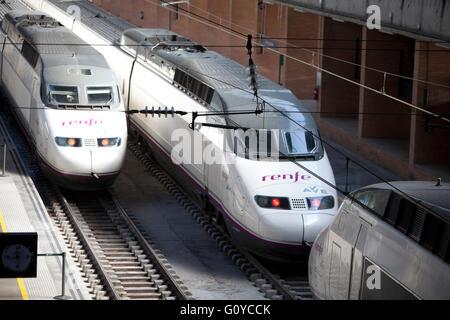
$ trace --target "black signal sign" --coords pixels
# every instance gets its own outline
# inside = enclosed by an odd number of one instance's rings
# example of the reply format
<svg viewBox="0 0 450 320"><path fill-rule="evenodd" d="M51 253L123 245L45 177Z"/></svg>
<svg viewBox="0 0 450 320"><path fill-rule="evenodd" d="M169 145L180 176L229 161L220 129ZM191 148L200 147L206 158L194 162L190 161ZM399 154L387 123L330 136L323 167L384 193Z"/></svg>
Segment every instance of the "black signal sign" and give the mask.
<svg viewBox="0 0 450 320"><path fill-rule="evenodd" d="M0 278L29 278L36 277L37 273L37 241L38 237L37 233L0 233Z"/></svg>

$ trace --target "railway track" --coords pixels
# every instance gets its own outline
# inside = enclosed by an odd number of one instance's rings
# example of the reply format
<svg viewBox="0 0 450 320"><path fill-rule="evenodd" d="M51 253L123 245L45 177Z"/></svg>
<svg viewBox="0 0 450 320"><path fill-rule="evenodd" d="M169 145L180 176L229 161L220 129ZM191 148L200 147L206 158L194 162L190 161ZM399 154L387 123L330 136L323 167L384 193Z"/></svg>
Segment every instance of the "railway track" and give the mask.
<svg viewBox="0 0 450 320"><path fill-rule="evenodd" d="M151 247L136 228L116 199L107 191L93 193L68 191L54 186L54 192L50 195L48 200L50 213L54 218L72 249L72 254L80 265L92 289L95 299L111 299L115 300L134 299L167 300L188 299L190 295L177 277L173 275L168 264L161 261L161 257L154 253Z"/></svg>
<svg viewBox="0 0 450 320"><path fill-rule="evenodd" d="M22 160L28 173L32 179L50 215L66 241L67 247L71 250L70 254L77 263L91 290L92 299L106 300L139 299L165 300L186 299L192 299L191 294L183 284L164 257L142 234L115 196L106 190L99 192L77 192L63 189L56 186L43 175L24 137L17 126L3 113L3 119L10 123L7 130L16 148L9 151L16 153Z"/></svg>
<svg viewBox="0 0 450 320"><path fill-rule="evenodd" d="M100 193L74 192L56 187L43 176L26 143L18 128L14 128L12 134L19 153L45 204L49 213L64 236L68 245L72 250L71 255L77 262L90 286L93 299L191 299L191 294L176 275L159 250L152 248L151 241L127 214L115 196L106 191ZM216 242L218 246L270 300L303 300L312 298L306 277L287 277L282 273L270 271L266 263L262 263L250 253L235 246L225 232L212 220L210 215L195 202L146 152L142 151L138 144L129 142L128 148L142 163L145 167L193 217Z"/></svg>
<svg viewBox="0 0 450 320"><path fill-rule="evenodd" d="M293 276L291 275L285 276L279 267L277 273L272 272L268 266L268 262L262 262L256 257L250 253L234 245L229 237L220 226L216 224L214 220L208 212L201 208L199 204L188 195L179 184L173 180L171 176L152 159L142 146L140 142L133 142L129 139L128 148L140 161L145 167L192 216L215 241L220 249L245 273L249 280L253 282L265 295L265 297L274 300L311 300L312 296L306 276L299 275Z"/></svg>

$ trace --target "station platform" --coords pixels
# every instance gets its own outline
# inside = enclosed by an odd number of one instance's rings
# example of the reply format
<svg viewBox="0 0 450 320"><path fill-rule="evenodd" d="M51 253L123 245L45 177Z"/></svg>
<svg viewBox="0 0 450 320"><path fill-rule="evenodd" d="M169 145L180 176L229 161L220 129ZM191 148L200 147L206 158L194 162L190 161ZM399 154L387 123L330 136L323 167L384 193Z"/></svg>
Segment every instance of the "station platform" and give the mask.
<svg viewBox="0 0 450 320"><path fill-rule="evenodd" d="M31 178L27 173L14 143L6 129L5 123L0 115L0 233L36 232L38 236L37 254L37 276L33 278L0 278L0 300L49 300L65 298L69 300L88 300L92 299L87 286L83 280L79 269L69 257L70 253L64 241L51 220ZM62 283L63 260L61 255L56 255L66 252L64 298ZM5 174L3 177L3 144L7 145L6 152Z"/></svg>

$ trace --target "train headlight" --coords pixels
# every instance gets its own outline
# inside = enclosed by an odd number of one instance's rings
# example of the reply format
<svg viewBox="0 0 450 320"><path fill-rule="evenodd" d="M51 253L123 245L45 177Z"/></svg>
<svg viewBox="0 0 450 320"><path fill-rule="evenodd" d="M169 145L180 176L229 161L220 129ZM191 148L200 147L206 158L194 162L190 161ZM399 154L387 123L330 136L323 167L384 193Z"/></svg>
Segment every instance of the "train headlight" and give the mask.
<svg viewBox="0 0 450 320"><path fill-rule="evenodd" d="M120 145L121 139L117 137L115 138L98 138L97 141L99 147L103 147L118 146Z"/></svg>
<svg viewBox="0 0 450 320"><path fill-rule="evenodd" d="M257 195L256 197L255 195L255 200L258 205L259 206L263 208L282 209L290 210L290 208L289 199L284 197L275 197L263 196Z"/></svg>
<svg viewBox="0 0 450 320"><path fill-rule="evenodd" d="M333 196L325 196L323 197L306 197L307 201L308 207L311 210L317 210L330 209L334 207L334 203L335 201Z"/></svg>
<svg viewBox="0 0 450 320"><path fill-rule="evenodd" d="M81 147L81 139L79 138L58 137L57 137L55 137L55 142L56 142L58 146L67 147Z"/></svg>

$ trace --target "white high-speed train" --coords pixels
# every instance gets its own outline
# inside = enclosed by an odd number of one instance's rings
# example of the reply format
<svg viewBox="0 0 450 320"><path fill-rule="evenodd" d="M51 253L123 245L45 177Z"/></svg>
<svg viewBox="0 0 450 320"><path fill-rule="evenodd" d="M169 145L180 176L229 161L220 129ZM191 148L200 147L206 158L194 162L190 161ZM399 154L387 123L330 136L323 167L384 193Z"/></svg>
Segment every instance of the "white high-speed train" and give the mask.
<svg viewBox="0 0 450 320"><path fill-rule="evenodd" d="M334 185L335 180L327 155L321 143L315 122L309 113L288 113L294 122L274 111L303 111L303 105L289 90L258 75L259 98L265 100L265 112L260 114L218 115L199 116L195 122L208 124L191 128L193 112L206 113L256 110L257 105L252 93L240 89L248 86L246 69L237 63L167 30L130 28L128 24L86 2L75 2L79 7L81 20L74 19L68 12L71 2L27 1L54 15L87 42L101 45L96 48L107 58L119 81L126 108L132 110L172 107L179 111L189 112L186 116L162 117L135 113L129 116L130 127L146 141L161 164L169 166L171 173L181 181L189 183L199 196L212 205L215 220L223 221L234 240L242 246L262 256L282 260L304 259L318 233L331 222L337 211L337 196L335 190L307 171L298 166L295 161ZM235 134L238 130L224 129L217 126L252 128L248 136ZM251 148L250 144L255 136L266 136L266 141ZM213 157L213 162L202 156L206 153ZM278 150L281 157L277 161L273 160ZM259 148L266 148L264 154Z"/></svg>
<svg viewBox="0 0 450 320"><path fill-rule="evenodd" d="M196 118L194 123L205 123L200 128L192 128L192 114L170 118L149 117L142 114L130 115L130 124L160 155L160 163L168 163L168 159L176 162L180 180L186 180L196 188L198 194L212 204L215 219L224 222L233 239L243 247L262 256L282 260L301 259L301 255L306 255L318 232L331 221L337 209L336 191L285 157L290 157L333 184L334 178L331 167L318 135L317 128L311 114L291 113L293 121L277 113L274 107L286 111L304 110L300 102L290 91L262 77L258 77L259 98L266 101L264 112L260 114L231 114L244 110L253 111L258 107L253 93L239 89L248 85L246 69L237 63L167 30L153 29L130 29L123 32L120 45L131 57L139 57L126 78L131 79L128 105L130 109L141 109L145 106L173 106L179 111L208 113L212 115ZM247 131L221 128L222 126L251 128ZM213 113L230 113L225 116Z"/></svg>
<svg viewBox="0 0 450 320"><path fill-rule="evenodd" d="M321 232L315 241L309 257L309 284L316 299L381 299L385 300L402 299L450 299L450 184L444 183L409 181L407 182L390 182L395 188L386 183L382 183L368 186L354 192L344 200L333 222Z"/></svg>
<svg viewBox="0 0 450 320"><path fill-rule="evenodd" d="M0 69L2 86L13 106L14 113L27 137L40 164L46 174L57 183L70 189L97 189L112 184L119 172L125 155L127 138L127 129L123 103L115 76L102 55L45 12L25 10L12 10L4 16L0 33L1 53Z"/></svg>

